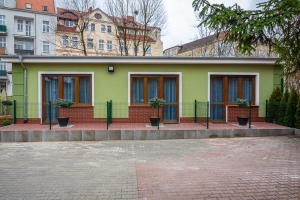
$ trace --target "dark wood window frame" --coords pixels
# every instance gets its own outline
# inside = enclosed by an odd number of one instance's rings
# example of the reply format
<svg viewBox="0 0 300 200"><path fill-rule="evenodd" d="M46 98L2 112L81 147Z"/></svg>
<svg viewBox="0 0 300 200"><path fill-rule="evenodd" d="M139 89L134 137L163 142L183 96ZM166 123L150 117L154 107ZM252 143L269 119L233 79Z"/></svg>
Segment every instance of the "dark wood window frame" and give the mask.
<svg viewBox="0 0 300 200"><path fill-rule="evenodd" d="M58 77L58 97L62 99L64 99L64 77L75 77L75 90L74 92L75 100L73 103L72 107L88 107L92 106L92 76L89 74L44 74L42 79L43 83L42 85L43 97L43 102L46 103L45 100L45 77ZM89 77L90 81L90 103L80 103L80 91L79 79L83 77Z"/></svg>

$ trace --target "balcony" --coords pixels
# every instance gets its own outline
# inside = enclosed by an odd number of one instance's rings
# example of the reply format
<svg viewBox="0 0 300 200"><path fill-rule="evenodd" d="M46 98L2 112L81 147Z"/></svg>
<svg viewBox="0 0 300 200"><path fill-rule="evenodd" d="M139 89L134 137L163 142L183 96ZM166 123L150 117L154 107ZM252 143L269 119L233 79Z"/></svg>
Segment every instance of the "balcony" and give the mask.
<svg viewBox="0 0 300 200"><path fill-rule="evenodd" d="M0 25L0 35L7 35L7 26L5 25Z"/></svg>
<svg viewBox="0 0 300 200"><path fill-rule="evenodd" d="M5 76L6 78L7 75L7 71L3 69L0 69L0 77Z"/></svg>
<svg viewBox="0 0 300 200"><path fill-rule="evenodd" d="M20 49L15 49L14 52L15 50L15 54L20 55L34 55L34 50L30 50Z"/></svg>
<svg viewBox="0 0 300 200"><path fill-rule="evenodd" d="M4 47L0 47L0 55L5 55L6 53L6 48Z"/></svg>

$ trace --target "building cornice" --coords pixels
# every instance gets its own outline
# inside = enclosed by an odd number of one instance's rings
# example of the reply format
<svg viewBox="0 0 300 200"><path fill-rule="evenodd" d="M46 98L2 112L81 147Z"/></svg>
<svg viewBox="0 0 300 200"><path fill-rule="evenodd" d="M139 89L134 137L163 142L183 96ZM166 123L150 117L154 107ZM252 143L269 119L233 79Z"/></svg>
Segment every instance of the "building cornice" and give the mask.
<svg viewBox="0 0 300 200"><path fill-rule="evenodd" d="M29 10L26 9L12 8L0 6L0 9L15 11L19 12L23 12L35 14L45 15L52 16L57 16L57 14L55 13L51 13L39 11Z"/></svg>

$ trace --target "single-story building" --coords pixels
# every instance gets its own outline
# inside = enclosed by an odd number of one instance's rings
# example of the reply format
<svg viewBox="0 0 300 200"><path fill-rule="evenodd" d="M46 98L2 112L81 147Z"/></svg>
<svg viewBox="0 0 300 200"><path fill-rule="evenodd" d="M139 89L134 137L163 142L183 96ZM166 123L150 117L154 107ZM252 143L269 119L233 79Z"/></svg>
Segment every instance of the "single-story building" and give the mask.
<svg viewBox="0 0 300 200"><path fill-rule="evenodd" d="M106 102L112 100L114 106L113 113L113 120L128 122L148 122L154 110L149 107L149 100L156 96L162 98L166 101L162 109L162 118L164 123L173 123L188 122L193 119L194 115L191 109L195 100L202 102L209 102L209 110L210 120L218 122L234 121L237 113L236 102L238 98L249 100L253 107L253 121L260 121L264 119L265 113L265 103L275 87L280 86L281 80L281 68L275 64L275 58L250 58L246 57L234 58L217 58L165 57L90 57L77 56L75 57L56 56L7 56L2 60L12 63L13 97L17 103L17 117L20 121L25 119L31 122L46 123L49 110L46 105L49 101L55 102L57 98L68 99L74 103L70 109L60 110L52 109L53 115L57 116L59 112L69 116L72 122L97 122L106 119Z"/></svg>

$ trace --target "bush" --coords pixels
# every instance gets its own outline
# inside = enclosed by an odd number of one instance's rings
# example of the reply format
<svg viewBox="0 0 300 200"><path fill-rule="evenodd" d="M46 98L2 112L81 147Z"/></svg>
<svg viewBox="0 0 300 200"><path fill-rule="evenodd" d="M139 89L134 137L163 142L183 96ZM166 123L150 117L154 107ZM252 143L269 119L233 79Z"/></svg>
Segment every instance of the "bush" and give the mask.
<svg viewBox="0 0 300 200"><path fill-rule="evenodd" d="M289 127L295 127L295 119L296 109L298 101L298 96L296 92L294 91L292 91L289 97L286 109L286 111L284 119L284 124Z"/></svg>
<svg viewBox="0 0 300 200"><path fill-rule="evenodd" d="M267 121L270 122L274 123L274 122L278 123L279 119L279 111L280 103L282 96L281 90L277 87L272 93L269 100L268 111Z"/></svg>
<svg viewBox="0 0 300 200"><path fill-rule="evenodd" d="M298 97L298 102L296 111L295 116L295 128L300 129L300 97Z"/></svg>
<svg viewBox="0 0 300 200"><path fill-rule="evenodd" d="M286 110L287 104L289 97L289 93L287 90L282 97L280 102L278 116L278 123L282 125L286 125L284 123L284 121Z"/></svg>
<svg viewBox="0 0 300 200"><path fill-rule="evenodd" d="M63 99L59 99L59 97L56 101L56 105L64 108L70 108L73 104L73 102Z"/></svg>
<svg viewBox="0 0 300 200"><path fill-rule="evenodd" d="M7 126L12 124L11 120L7 119L6 119L1 122L1 126Z"/></svg>

